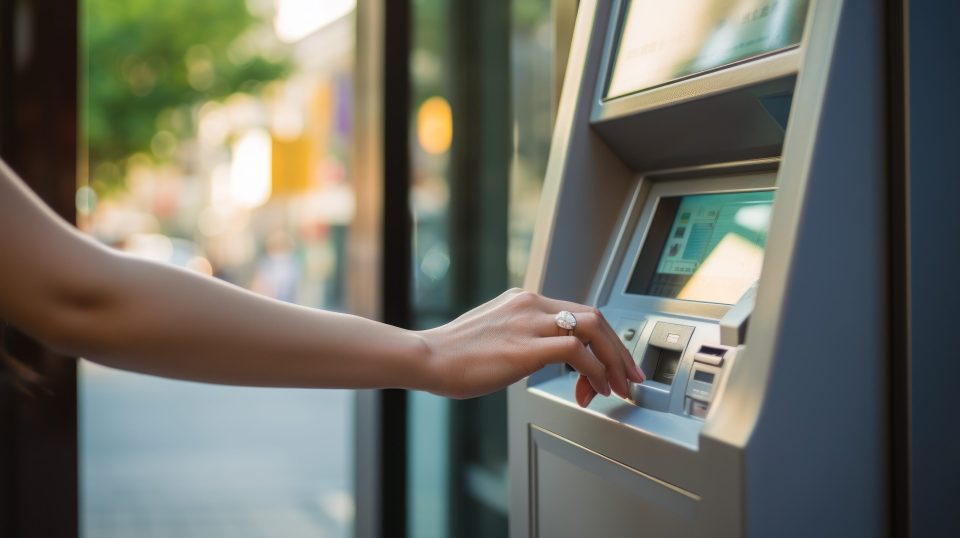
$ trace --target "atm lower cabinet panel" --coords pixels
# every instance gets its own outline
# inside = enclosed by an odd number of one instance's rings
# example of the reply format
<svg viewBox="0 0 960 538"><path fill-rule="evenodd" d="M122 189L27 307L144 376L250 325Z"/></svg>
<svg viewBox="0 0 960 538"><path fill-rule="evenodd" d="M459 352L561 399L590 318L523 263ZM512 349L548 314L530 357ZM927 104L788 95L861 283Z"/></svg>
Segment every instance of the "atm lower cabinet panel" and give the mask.
<svg viewBox="0 0 960 538"><path fill-rule="evenodd" d="M544 429L531 425L529 430L530 440L531 536L550 538L596 536L607 534L615 536L648 537L689 536L695 532L692 526L699 499L697 495L636 470L576 444ZM630 528L622 528L623 522L631 522Z"/></svg>

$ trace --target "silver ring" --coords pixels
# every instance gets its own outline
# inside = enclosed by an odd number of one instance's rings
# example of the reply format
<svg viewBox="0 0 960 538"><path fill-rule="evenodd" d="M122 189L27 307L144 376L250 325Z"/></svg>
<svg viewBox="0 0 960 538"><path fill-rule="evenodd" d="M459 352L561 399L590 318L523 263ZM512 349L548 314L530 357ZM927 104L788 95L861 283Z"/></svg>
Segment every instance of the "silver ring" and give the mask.
<svg viewBox="0 0 960 538"><path fill-rule="evenodd" d="M556 314L555 319L555 323L559 328L567 331L567 335L572 335L577 323L576 317L570 311L563 310Z"/></svg>

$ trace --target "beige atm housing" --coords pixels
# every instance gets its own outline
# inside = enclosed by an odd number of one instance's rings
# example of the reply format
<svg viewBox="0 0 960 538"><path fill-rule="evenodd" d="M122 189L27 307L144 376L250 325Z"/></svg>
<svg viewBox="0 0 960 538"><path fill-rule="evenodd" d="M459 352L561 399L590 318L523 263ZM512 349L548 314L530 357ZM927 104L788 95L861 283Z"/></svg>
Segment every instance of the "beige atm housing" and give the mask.
<svg viewBox="0 0 960 538"><path fill-rule="evenodd" d="M886 533L886 400L888 344L885 231L882 2L843 0L690 0L584 0L580 6L558 114L526 286L543 294L598 306L649 378L626 399L598 397L584 410L574 400L575 371L553 365L510 387L509 397L511 536L567 537L598 536L877 536Z"/></svg>

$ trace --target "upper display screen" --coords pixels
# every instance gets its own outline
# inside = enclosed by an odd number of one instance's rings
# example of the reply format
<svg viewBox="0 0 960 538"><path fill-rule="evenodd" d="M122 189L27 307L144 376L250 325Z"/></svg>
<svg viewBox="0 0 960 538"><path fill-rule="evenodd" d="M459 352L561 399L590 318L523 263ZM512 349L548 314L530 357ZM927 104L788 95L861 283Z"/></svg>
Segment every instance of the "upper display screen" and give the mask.
<svg viewBox="0 0 960 538"><path fill-rule="evenodd" d="M607 99L619 97L739 61L796 45L802 36L808 0L627 0L627 5L605 95Z"/></svg>
<svg viewBox="0 0 960 538"><path fill-rule="evenodd" d="M627 292L695 301L734 305L759 277L763 258L774 194L770 191L749 192L696 195L661 199L639 259L629 282Z"/></svg>

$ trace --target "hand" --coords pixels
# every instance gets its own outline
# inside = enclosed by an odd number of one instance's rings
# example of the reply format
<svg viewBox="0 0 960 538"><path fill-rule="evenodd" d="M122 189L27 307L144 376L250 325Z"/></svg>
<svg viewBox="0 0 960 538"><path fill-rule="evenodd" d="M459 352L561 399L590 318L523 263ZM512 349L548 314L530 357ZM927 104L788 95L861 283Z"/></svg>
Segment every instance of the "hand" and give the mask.
<svg viewBox="0 0 960 538"><path fill-rule="evenodd" d="M466 398L485 394L506 386L538 370L549 363L568 363L581 374L576 387L576 401L585 408L596 394L610 395L611 390L623 397L630 397L629 382L642 383L645 377L615 333L597 309L569 302L550 299L528 291L512 289L443 326L422 333L431 353L430 365L437 385L433 391L439 394L456 398ZM572 311L578 320L573 336L568 336L555 325L554 316L561 310Z"/></svg>

